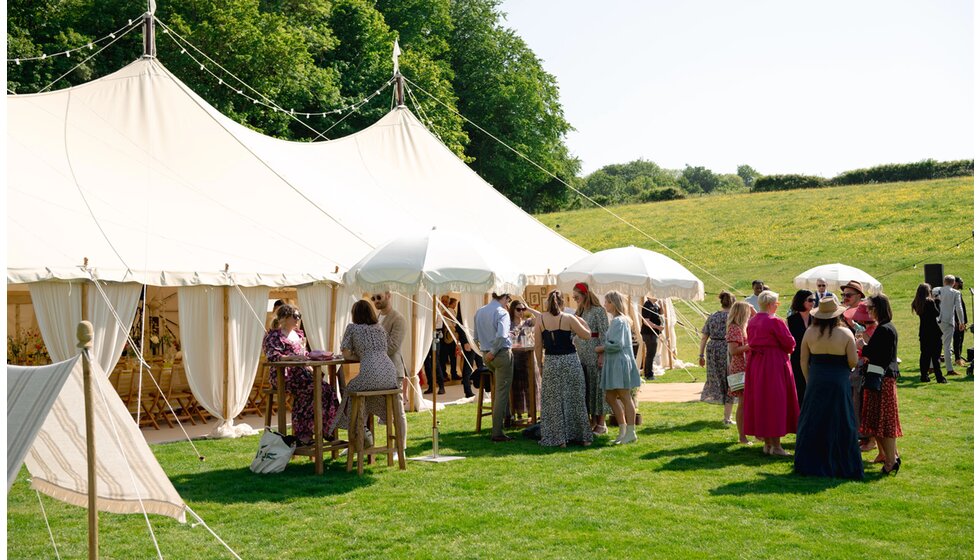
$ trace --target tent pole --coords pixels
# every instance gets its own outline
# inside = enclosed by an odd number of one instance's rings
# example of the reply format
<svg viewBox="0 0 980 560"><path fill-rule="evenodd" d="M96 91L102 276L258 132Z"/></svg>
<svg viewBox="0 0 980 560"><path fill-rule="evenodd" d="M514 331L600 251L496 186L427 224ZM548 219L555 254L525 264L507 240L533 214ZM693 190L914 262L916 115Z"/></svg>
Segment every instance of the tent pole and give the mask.
<svg viewBox="0 0 980 560"><path fill-rule="evenodd" d="M396 98L397 106L404 106L404 78L400 72L396 72L395 77L395 82Z"/></svg>
<svg viewBox="0 0 980 560"><path fill-rule="evenodd" d="M143 41L144 49L143 58L156 58L155 32L154 15L149 11L144 14L143 23Z"/></svg>
<svg viewBox="0 0 980 560"><path fill-rule="evenodd" d="M418 355L418 344L417 337L418 329L417 320L418 314L417 295L413 294L411 300L411 362L412 368L408 371L406 371L406 375L417 376L417 372L414 365L417 361ZM414 410L415 391L408 391L409 399L409 405L410 409ZM408 386L412 387L411 380L406 379ZM403 387L403 391L407 390Z"/></svg>
<svg viewBox="0 0 980 560"><path fill-rule="evenodd" d="M228 353L230 346L230 342L229 315L228 311L229 305L229 286L223 286L223 305L224 331L222 351L222 358L224 378L223 399L223 419L226 421L231 421L230 414L230 377Z"/></svg>
<svg viewBox="0 0 980 560"><path fill-rule="evenodd" d="M430 366L431 376L430 389L432 393L432 419L433 441L433 456L438 456L438 439L437 416L437 389L431 385L437 383L437 347L435 342L437 303L436 294L432 295L432 324L433 332L431 348L431 361Z"/></svg>
<svg viewBox="0 0 980 560"><path fill-rule="evenodd" d="M84 321L89 321L87 305L88 301L88 281L83 279L81 286L81 319Z"/></svg>
<svg viewBox="0 0 980 560"><path fill-rule="evenodd" d="M327 347L323 350L329 350L333 345L336 332L337 302L337 285L335 284L331 286L330 313L331 315L328 326L328 332Z"/></svg>
<svg viewBox="0 0 980 560"><path fill-rule="evenodd" d="M85 407L86 450L87 466L88 502L88 559L98 559L98 522L96 465L95 455L93 395L90 357L93 335L93 326L87 321L81 321L77 328L78 348L81 348L83 372L83 387Z"/></svg>

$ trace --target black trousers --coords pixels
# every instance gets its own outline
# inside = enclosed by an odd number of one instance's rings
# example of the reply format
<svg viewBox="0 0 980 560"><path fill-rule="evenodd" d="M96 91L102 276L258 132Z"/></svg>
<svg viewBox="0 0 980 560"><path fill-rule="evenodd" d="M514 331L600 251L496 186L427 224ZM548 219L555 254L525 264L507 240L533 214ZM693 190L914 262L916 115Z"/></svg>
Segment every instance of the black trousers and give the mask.
<svg viewBox="0 0 980 560"><path fill-rule="evenodd" d="M469 395L472 393L474 387L479 388L479 379L474 379L473 374L476 370L482 368L484 364L481 356L474 350L464 351L464 355L462 379L462 385L464 389L464 394Z"/></svg>
<svg viewBox="0 0 980 560"><path fill-rule="evenodd" d="M927 378L930 365L934 368L937 379L942 376L942 370L940 364L940 356L942 352L942 342L940 338L920 338L920 356L919 361L920 377Z"/></svg>
<svg viewBox="0 0 980 560"><path fill-rule="evenodd" d="M658 336L654 333L642 333L641 335L645 348L645 354L643 368L643 372L646 377L651 378L653 377L653 362L658 349Z"/></svg>
<svg viewBox="0 0 980 560"><path fill-rule="evenodd" d="M965 331L962 331L957 329L954 333L953 340L953 352L956 360L964 359L962 352L963 348Z"/></svg>

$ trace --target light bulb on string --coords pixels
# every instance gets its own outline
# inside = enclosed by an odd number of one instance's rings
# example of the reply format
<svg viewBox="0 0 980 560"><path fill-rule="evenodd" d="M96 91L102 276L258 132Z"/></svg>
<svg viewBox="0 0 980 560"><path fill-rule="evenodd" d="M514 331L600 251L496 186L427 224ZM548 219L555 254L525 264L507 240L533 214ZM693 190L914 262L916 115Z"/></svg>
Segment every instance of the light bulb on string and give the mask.
<svg viewBox="0 0 980 560"><path fill-rule="evenodd" d="M91 50L94 48L94 44L92 43L88 43L88 45L87 45L90 51Z"/></svg>
<svg viewBox="0 0 980 560"><path fill-rule="evenodd" d="M15 61L16 65L20 65L20 61L19 59L15 59Z"/></svg>
<svg viewBox="0 0 980 560"><path fill-rule="evenodd" d="M47 58L47 54L42 54L41 58L42 60Z"/></svg>

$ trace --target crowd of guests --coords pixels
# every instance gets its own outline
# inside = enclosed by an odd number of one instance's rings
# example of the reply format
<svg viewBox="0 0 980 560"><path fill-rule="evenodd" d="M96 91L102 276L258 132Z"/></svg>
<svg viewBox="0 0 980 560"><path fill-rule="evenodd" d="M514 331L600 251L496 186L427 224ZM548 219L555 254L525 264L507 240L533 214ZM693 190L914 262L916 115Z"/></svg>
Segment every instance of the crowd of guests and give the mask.
<svg viewBox="0 0 980 560"><path fill-rule="evenodd" d="M862 453L877 450L874 462L883 464L882 473L897 473L902 463L896 441L902 434L897 393L898 363L898 334L892 322L892 307L884 293L867 297L861 281L850 281L842 286L839 295L827 290L825 278L817 281L817 291L800 290L795 293L785 320L778 312L780 297L759 280L753 282L753 295L737 303L729 292L719 293L720 309L708 316L702 331L699 364L706 367L706 380L700 400L724 405L724 423L731 423L733 400L738 404L735 421L741 445L753 445L752 437L762 442L764 455L789 456L780 441L788 434L796 433L795 469L799 474L859 479L864 477ZM940 367L940 355L944 353L947 375L954 375L952 355L961 363L954 337L966 327L966 308L959 290L963 283L948 275L939 289L921 283L911 307L920 319L920 380L928 382L933 371L939 384L947 382ZM734 391L728 383L740 383Z"/></svg>
<svg viewBox="0 0 980 560"><path fill-rule="evenodd" d="M542 366L541 389L540 444L546 446L589 445L595 436L607 433L604 416L610 412L616 419L619 432L614 444L628 444L637 441L635 426L636 408L633 394L642 382L635 356L632 332L632 320L627 311L626 296L616 291L605 294L602 301L585 283L577 283L571 294L577 308L569 309L561 292L555 289L547 295L544 311L533 317L535 361ZM512 323L515 319L507 310L509 306L524 305L509 294L493 294L492 301L477 312L475 319L475 337L484 362L493 373L495 395L509 395L514 369ZM491 439L497 443L514 439L504 433L507 398L494 399Z"/></svg>
<svg viewBox="0 0 980 560"><path fill-rule="evenodd" d="M896 441L902 435L897 394L898 340L889 299L884 293L867 297L861 281L847 281L836 295L821 278L816 291L798 290L792 299L788 316L779 316L780 296L760 281L753 282L753 295L740 302L729 292L719 293L720 309L707 317L700 342L699 364L707 369L701 401L724 405L723 423L736 425L740 444L761 443L765 455L790 456L780 442L787 434L796 433L794 467L799 474L857 479L864 478L862 452L875 451L883 473L898 473L902 463ZM469 339L456 301L443 300L443 321L438 364L427 363L430 392L437 383L441 394L444 376L438 373L462 347L466 396L473 396L469 381L478 382L474 372L486 369L492 372L494 398L491 441L502 442L513 439L504 432L514 371L513 344L534 346L535 363L541 364L540 444L546 446L589 445L597 435L608 433L604 418L611 413L619 429L614 445L637 442L635 392L642 382L633 340L633 325L625 295L611 290L601 299L582 282L571 291L575 309L567 308L564 295L556 289L548 294L541 313L508 294L497 294L475 314L473 340ZM405 319L391 307L390 294L380 293L355 303L341 346L345 358L360 360L360 372L348 386L349 390L407 389L407 368L400 355L406 331ZM920 319L920 377L927 383L931 372L939 384L956 373L954 363L962 364L962 334L967 320L960 279L947 275L941 288L920 284L911 306ZM309 350L300 326L301 314L296 307L285 303L275 308L275 320L264 341L265 354L271 362L307 357ZM309 367L283 367L285 386L292 396L292 431L301 442L310 442L313 434L313 374ZM658 301L650 296L642 303L640 333L647 350L644 371L652 378L652 361L664 323ZM324 418L328 431L348 428L351 407L323 380ZM386 419L383 401L368 399L366 413ZM405 425L404 403L400 401L395 421ZM278 369L270 370L272 387L279 383ZM946 376L942 374L941 357L944 353Z"/></svg>

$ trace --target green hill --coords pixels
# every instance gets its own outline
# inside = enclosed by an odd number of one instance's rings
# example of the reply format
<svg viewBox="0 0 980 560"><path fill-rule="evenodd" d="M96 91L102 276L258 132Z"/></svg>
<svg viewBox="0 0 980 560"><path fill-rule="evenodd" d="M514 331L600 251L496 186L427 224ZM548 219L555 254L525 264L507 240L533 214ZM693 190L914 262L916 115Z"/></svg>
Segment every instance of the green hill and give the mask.
<svg viewBox="0 0 980 560"><path fill-rule="evenodd" d="M907 269L915 262L944 263L945 271L962 277L967 288L973 285L974 239L955 245L971 236L973 228L973 177L940 180L731 195L717 195L667 202L611 207L614 212L656 240L650 239L600 208L539 215L540 221L591 251L633 245L661 252L681 262L705 282L707 310L717 309L716 293L728 285L745 295L751 293L751 281L759 277L780 294L786 307L795 291L792 279L801 272L819 264L839 262L863 269L880 280L893 303L896 324L900 334L900 357L918 371L917 319L909 308L916 286L923 281L922 265ZM689 337L681 336L681 357L691 361L697 355ZM678 308L700 327L702 320L681 304ZM692 262L688 262L658 244L657 240ZM968 332L965 347L971 347L973 338ZM966 295L968 307L972 309L972 296Z"/></svg>

